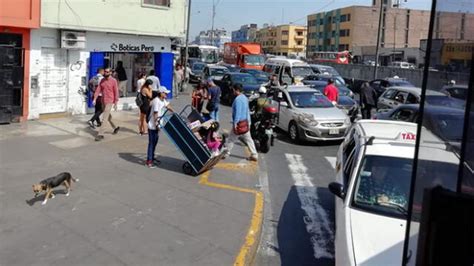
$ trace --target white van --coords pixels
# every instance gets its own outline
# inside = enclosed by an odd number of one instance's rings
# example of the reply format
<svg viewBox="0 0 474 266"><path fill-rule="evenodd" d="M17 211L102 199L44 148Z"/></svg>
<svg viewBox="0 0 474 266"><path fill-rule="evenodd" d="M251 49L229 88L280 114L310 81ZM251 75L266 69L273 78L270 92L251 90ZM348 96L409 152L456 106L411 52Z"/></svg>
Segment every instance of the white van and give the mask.
<svg viewBox="0 0 474 266"><path fill-rule="evenodd" d="M399 61L395 61L390 64L390 67L392 67L406 69L415 69L415 68L414 64L406 62Z"/></svg>
<svg viewBox="0 0 474 266"><path fill-rule="evenodd" d="M299 77L302 79L310 75L315 75L309 64L306 63L300 60L292 59L274 58L270 58L272 59L267 60L264 66L263 71L268 72L266 73L277 75L279 79L280 84L285 85L285 84L290 85L294 82L294 78Z"/></svg>

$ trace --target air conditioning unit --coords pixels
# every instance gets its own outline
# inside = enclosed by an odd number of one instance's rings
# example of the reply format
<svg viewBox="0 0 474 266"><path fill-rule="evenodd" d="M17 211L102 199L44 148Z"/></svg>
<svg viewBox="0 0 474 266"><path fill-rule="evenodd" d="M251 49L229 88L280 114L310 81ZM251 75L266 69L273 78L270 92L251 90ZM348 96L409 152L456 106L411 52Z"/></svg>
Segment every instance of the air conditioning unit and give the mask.
<svg viewBox="0 0 474 266"><path fill-rule="evenodd" d="M61 48L70 49L82 49L86 47L86 34L85 32L73 31L68 31L65 30L61 31Z"/></svg>

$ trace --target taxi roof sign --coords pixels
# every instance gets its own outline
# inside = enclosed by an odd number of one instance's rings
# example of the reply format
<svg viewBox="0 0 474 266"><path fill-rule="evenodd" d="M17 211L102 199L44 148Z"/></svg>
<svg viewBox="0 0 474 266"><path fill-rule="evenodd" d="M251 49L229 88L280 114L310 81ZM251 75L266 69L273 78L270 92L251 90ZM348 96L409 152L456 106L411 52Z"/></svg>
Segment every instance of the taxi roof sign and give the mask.
<svg viewBox="0 0 474 266"><path fill-rule="evenodd" d="M416 141L416 134L409 132L401 132L398 137L399 140L408 141Z"/></svg>

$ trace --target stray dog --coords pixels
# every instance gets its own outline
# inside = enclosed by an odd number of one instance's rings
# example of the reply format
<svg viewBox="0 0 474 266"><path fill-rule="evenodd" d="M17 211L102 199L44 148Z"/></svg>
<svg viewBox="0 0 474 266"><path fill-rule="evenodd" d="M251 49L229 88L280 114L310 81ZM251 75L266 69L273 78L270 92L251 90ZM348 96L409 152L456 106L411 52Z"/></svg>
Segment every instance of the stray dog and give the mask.
<svg viewBox="0 0 474 266"><path fill-rule="evenodd" d="M48 179L43 180L38 184L34 184L32 187L36 197L38 196L40 192L45 191L46 191L45 197L42 203L42 206L46 204L49 198L49 197L54 198L55 196L53 192L53 188L57 187L62 184L66 187L67 191L66 196L69 196L71 189L72 181L76 182L80 180L78 179L74 179L71 175L71 174L67 172L63 172L55 176L47 178Z"/></svg>

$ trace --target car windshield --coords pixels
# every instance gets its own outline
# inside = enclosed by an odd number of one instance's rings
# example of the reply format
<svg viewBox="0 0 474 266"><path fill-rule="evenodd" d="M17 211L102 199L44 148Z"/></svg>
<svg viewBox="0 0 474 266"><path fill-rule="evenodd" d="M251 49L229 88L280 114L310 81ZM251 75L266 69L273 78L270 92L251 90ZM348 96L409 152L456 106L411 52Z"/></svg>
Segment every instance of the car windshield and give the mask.
<svg viewBox="0 0 474 266"><path fill-rule="evenodd" d="M290 96L293 103L297 108L328 108L333 107L333 104L323 95L317 92L305 91L303 92L290 92Z"/></svg>
<svg viewBox="0 0 474 266"><path fill-rule="evenodd" d="M236 75L232 76L233 83L240 83L243 85L257 85L258 83L258 82L254 76L250 75Z"/></svg>
<svg viewBox="0 0 474 266"><path fill-rule="evenodd" d="M327 72L327 74L339 76L340 75L334 68L326 66L322 67L319 67L320 70L322 74L326 74Z"/></svg>
<svg viewBox="0 0 474 266"><path fill-rule="evenodd" d="M312 67L300 66L296 66L292 68L293 72L293 76L296 77L305 77L310 75L314 75L314 73L311 68Z"/></svg>
<svg viewBox="0 0 474 266"><path fill-rule="evenodd" d="M408 201L412 171L412 159L381 156L366 156L363 162L355 188L353 202L355 206L370 212L403 218L407 216Z"/></svg>
<svg viewBox="0 0 474 266"><path fill-rule="evenodd" d="M263 56L261 55L246 55L244 58L244 60L245 64L255 66L263 66L265 62L265 60Z"/></svg>
<svg viewBox="0 0 474 266"><path fill-rule="evenodd" d="M210 68L210 72L211 76L223 76L227 71L228 73L227 69L215 68L211 69Z"/></svg>
<svg viewBox="0 0 474 266"><path fill-rule="evenodd" d="M464 118L462 114L437 114L430 117L431 123L434 128L431 128L432 132L442 139L447 141L451 141L458 142L462 141L463 128L464 122Z"/></svg>
<svg viewBox="0 0 474 266"><path fill-rule="evenodd" d="M218 55L216 50L208 49L210 50L204 49L202 49L201 52L201 57L203 62L211 64L219 62L218 61Z"/></svg>
<svg viewBox="0 0 474 266"><path fill-rule="evenodd" d="M391 82L390 80L391 86L408 87L413 87L415 86L408 81L404 80L392 80Z"/></svg>

